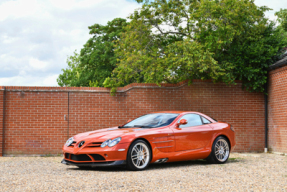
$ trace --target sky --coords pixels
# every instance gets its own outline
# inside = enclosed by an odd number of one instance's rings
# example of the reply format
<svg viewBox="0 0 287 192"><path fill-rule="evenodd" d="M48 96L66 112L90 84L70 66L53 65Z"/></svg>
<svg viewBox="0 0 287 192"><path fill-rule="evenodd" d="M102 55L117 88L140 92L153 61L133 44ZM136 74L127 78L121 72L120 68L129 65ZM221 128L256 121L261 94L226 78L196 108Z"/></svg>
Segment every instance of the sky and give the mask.
<svg viewBox="0 0 287 192"><path fill-rule="evenodd" d="M58 86L56 79L61 73L61 69L67 67L66 61L68 56L73 55L74 50L80 51L83 46L90 37L88 27L96 23L105 25L109 21L118 17L125 18L140 6L132 0L0 0L0 86ZM271 20L275 20L274 13L282 8L287 8L287 1L283 0L255 0L255 3L260 6L265 5L275 10L270 11L266 14Z"/></svg>

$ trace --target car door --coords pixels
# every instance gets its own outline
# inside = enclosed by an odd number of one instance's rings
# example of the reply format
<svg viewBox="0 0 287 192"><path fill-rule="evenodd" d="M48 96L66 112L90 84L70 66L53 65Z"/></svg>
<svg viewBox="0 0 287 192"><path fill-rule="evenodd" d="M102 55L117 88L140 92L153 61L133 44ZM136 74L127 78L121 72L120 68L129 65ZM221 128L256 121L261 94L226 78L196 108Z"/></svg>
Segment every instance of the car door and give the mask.
<svg viewBox="0 0 287 192"><path fill-rule="evenodd" d="M176 127L173 128L175 139L175 151L179 151L192 150L203 148L207 145L210 140L212 136L212 132L213 128L207 124L210 122L206 119L197 114L192 113L182 116L178 121L178 122L182 119L186 119L188 123L184 125L180 125L178 128Z"/></svg>

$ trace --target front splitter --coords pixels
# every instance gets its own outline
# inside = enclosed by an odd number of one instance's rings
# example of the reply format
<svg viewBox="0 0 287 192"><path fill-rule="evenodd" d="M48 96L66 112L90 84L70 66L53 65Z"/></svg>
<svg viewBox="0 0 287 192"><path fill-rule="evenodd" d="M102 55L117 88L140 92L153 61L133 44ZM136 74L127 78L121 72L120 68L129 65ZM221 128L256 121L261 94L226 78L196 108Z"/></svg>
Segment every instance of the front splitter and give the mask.
<svg viewBox="0 0 287 192"><path fill-rule="evenodd" d="M77 163L63 159L61 162L62 164L69 165L90 167L100 167L117 166L126 164L126 161L124 160L117 161L103 162L99 162L83 163Z"/></svg>

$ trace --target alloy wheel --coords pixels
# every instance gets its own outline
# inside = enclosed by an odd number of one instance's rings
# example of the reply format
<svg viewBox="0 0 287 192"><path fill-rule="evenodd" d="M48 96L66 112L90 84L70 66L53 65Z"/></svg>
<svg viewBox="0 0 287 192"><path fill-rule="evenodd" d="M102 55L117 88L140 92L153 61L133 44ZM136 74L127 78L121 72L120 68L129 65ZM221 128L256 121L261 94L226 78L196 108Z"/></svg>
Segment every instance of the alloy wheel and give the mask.
<svg viewBox="0 0 287 192"><path fill-rule="evenodd" d="M216 142L215 147L215 157L216 157L218 161L223 162L224 162L228 159L229 155L229 145L225 139L220 139Z"/></svg>
<svg viewBox="0 0 287 192"><path fill-rule="evenodd" d="M143 143L137 143L132 149L131 154L132 162L135 167L139 169L145 168L149 162L149 155L150 157L148 146L147 146Z"/></svg>

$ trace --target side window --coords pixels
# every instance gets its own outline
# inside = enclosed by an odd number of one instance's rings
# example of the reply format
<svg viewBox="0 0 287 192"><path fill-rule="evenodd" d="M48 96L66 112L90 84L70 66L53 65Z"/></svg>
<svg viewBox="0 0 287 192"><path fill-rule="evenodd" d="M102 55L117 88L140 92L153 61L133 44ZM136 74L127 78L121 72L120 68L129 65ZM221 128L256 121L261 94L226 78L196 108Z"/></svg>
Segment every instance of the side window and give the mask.
<svg viewBox="0 0 287 192"><path fill-rule="evenodd" d="M187 114L180 118L178 122L182 119L186 119L187 120L187 124L185 125L180 125L179 128L182 128L189 127L202 125L202 121L200 116L196 114Z"/></svg>
<svg viewBox="0 0 287 192"><path fill-rule="evenodd" d="M210 124L211 122L207 119L201 116L203 124Z"/></svg>

